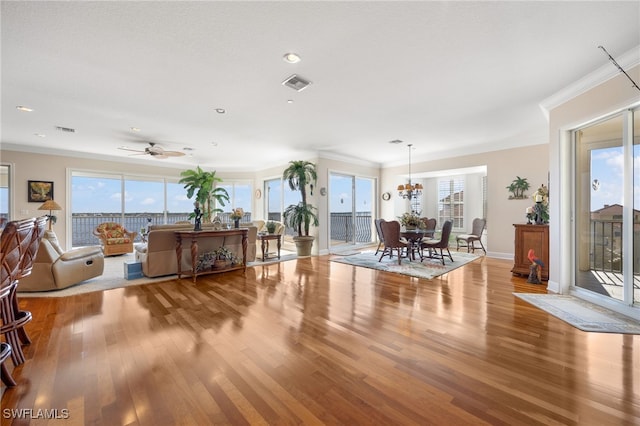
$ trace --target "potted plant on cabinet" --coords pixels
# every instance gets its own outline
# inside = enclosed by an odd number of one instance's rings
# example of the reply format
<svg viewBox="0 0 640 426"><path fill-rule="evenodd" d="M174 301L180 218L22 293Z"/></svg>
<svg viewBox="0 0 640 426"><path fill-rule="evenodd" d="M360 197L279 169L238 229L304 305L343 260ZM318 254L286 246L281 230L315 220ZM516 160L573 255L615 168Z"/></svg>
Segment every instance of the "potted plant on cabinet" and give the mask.
<svg viewBox="0 0 640 426"><path fill-rule="evenodd" d="M186 170L180 173L182 178L179 181L187 191L187 196L190 200L195 194L196 207L202 208L202 214L205 220L211 221L213 213L223 211L222 209L213 207L214 201L224 206L225 202L229 202L229 196L226 190L223 188L215 186L216 182L222 182L221 178L217 177L215 171L207 172L198 167L194 170ZM195 213L191 213L190 218L195 217Z"/></svg>
<svg viewBox="0 0 640 426"><path fill-rule="evenodd" d="M297 253L300 256L310 256L314 237L309 235L309 230L311 225L318 226L319 222L313 206L307 202L307 186L311 187L317 182L317 174L315 164L307 161L299 160L301 161L290 161L289 166L283 171L283 179L287 181L291 190L299 190L301 194L301 201L297 204L289 205L284 212L284 225L294 228L298 234L293 239L296 245Z"/></svg>

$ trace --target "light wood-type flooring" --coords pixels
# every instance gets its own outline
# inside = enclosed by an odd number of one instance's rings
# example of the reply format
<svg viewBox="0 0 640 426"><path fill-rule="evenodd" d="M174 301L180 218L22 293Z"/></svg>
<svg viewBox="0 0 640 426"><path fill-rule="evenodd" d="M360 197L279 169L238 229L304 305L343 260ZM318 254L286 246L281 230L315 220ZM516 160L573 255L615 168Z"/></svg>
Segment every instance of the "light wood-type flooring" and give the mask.
<svg viewBox="0 0 640 426"><path fill-rule="evenodd" d="M31 419L32 425L258 425L262 424L495 425L640 425L640 335L584 333L513 296L512 292L547 292L544 286L527 284L525 278L511 276L509 261L482 258L435 280L422 280L328 261L329 255L300 259L228 273L199 277L195 286L190 278L62 298L22 298L20 304L35 317L27 328L34 343L25 347L26 363L12 371L19 385L2 391L2 424L29 424L25 417L65 416L57 420Z"/></svg>

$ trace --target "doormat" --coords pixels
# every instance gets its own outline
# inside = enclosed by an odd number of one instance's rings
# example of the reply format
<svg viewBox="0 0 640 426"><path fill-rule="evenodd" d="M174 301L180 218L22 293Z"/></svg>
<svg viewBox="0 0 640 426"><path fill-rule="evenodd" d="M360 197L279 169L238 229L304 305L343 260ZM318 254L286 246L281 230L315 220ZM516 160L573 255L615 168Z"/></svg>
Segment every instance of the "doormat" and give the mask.
<svg viewBox="0 0 640 426"><path fill-rule="evenodd" d="M640 334L640 322L630 317L615 312L574 296L564 295L519 293L512 293L517 297L583 331L594 332L612 333L633 334Z"/></svg>

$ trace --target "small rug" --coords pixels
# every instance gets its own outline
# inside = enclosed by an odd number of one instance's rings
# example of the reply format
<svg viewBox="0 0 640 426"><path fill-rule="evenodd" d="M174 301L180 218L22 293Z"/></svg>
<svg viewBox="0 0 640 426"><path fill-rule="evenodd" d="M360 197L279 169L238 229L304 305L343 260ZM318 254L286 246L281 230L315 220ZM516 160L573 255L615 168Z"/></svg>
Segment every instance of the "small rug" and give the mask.
<svg viewBox="0 0 640 426"><path fill-rule="evenodd" d="M124 262L129 262L134 261L134 254L130 253L119 256L106 257L104 270L102 275L82 282L67 288L59 290L36 292L18 292L18 297L64 297L98 291L103 291L118 288L159 282L177 280L177 275L170 275L154 278L145 277L129 280L124 279ZM271 258L266 261L258 259L254 262L249 262L246 267L262 266L280 262L297 258L296 254L283 251L281 259Z"/></svg>
<svg viewBox="0 0 640 426"><path fill-rule="evenodd" d="M632 318L607 309L574 296L566 295L543 294L513 293L517 297L583 331L594 332L636 334L640 334L640 322Z"/></svg>
<svg viewBox="0 0 640 426"><path fill-rule="evenodd" d="M386 255L380 262L378 261L380 254L376 255L374 251L366 251L361 253L348 256L332 257L330 260L335 262L342 263L395 273L426 279L432 279L447 273L479 258L479 256L464 252L452 252L453 262L445 257L445 266L438 260L426 259L422 261L417 260L413 261L403 258L399 266L396 255L391 259Z"/></svg>

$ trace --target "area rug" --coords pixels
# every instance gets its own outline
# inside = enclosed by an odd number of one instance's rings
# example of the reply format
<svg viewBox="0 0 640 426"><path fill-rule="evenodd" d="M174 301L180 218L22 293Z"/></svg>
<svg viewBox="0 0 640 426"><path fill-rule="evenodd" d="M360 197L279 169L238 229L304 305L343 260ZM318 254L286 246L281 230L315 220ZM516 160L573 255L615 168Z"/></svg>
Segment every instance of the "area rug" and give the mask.
<svg viewBox="0 0 640 426"><path fill-rule="evenodd" d="M425 259L424 261L414 260L413 262L403 257L402 262L399 266L396 255L391 260L387 255L380 262L378 261L380 254L376 255L374 251L365 251L358 254L347 256L336 256L329 259L335 262L348 264L362 267L390 272L426 279L432 279L447 273L479 258L479 256L464 252L452 252L453 262L445 258L445 266L438 260Z"/></svg>
<svg viewBox="0 0 640 426"><path fill-rule="evenodd" d="M63 297L92 292L101 291L137 285L143 285L158 282L169 281L177 279L177 275L172 275L154 278L143 277L131 280L124 279L124 262L130 262L134 261L134 255L132 253L119 256L109 257L105 258L105 267L102 275L85 281L65 289L39 292L18 292L18 297ZM247 267L267 265L297 258L295 253L288 253L282 255L280 259L275 258L269 259L264 262L258 259L254 262L248 262Z"/></svg>
<svg viewBox="0 0 640 426"><path fill-rule="evenodd" d="M583 331L594 332L636 334L640 334L640 322L632 318L607 309L576 297L568 295L513 293L517 297Z"/></svg>

